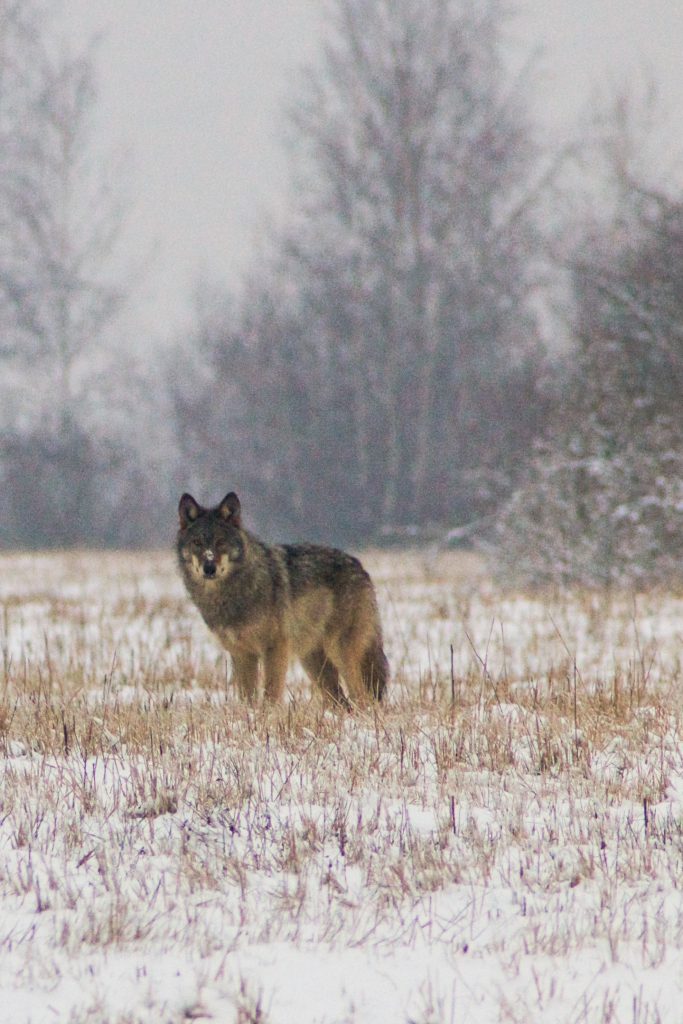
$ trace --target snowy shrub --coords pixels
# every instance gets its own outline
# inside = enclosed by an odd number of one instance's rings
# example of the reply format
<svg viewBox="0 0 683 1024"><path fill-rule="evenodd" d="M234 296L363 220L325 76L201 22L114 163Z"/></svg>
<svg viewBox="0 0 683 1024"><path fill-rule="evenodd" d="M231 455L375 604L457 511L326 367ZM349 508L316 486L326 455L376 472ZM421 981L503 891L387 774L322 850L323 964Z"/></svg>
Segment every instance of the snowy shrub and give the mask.
<svg viewBox="0 0 683 1024"><path fill-rule="evenodd" d="M578 350L569 385L557 407L551 433L534 453L524 479L498 519L496 530L497 560L502 569L520 581L535 584L579 582L590 585L625 583L637 586L669 583L683 578L683 424L679 413L683 381L683 288L680 281L683 262L683 203L633 187L628 218L622 217L610 240L603 233L573 264L574 324Z"/></svg>
<svg viewBox="0 0 683 1024"><path fill-rule="evenodd" d="M608 455L596 424L587 422L585 433L564 449L553 443L539 446L524 479L499 518L495 531L496 557L500 571L524 584L647 585L676 582L683 574L683 447L662 444L674 425L657 421L647 434L628 438L618 452Z"/></svg>

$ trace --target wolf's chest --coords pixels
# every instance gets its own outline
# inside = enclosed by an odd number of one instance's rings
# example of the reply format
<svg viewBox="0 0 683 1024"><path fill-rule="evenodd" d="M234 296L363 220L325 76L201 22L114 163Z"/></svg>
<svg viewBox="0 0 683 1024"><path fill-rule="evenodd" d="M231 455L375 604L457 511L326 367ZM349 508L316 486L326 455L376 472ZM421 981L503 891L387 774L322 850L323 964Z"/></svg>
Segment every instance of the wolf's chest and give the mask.
<svg viewBox="0 0 683 1024"><path fill-rule="evenodd" d="M260 655L280 638L282 632L279 620L273 616L266 616L244 623L239 626L221 625L214 627L213 631L223 646L232 654L249 654Z"/></svg>

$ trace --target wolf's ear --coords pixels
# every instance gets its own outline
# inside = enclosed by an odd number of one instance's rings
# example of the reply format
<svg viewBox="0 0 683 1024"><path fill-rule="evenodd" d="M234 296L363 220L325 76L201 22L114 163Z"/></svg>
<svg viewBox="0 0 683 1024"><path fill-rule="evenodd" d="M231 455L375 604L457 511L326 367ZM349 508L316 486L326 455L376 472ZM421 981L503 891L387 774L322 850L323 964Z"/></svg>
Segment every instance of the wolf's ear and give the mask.
<svg viewBox="0 0 683 1024"><path fill-rule="evenodd" d="M237 527L241 527L241 507L239 499L235 492L229 492L218 507L219 514L227 521Z"/></svg>
<svg viewBox="0 0 683 1024"><path fill-rule="evenodd" d="M181 496L178 509L180 523L180 527L183 531L205 511L201 507L190 494L186 493Z"/></svg>

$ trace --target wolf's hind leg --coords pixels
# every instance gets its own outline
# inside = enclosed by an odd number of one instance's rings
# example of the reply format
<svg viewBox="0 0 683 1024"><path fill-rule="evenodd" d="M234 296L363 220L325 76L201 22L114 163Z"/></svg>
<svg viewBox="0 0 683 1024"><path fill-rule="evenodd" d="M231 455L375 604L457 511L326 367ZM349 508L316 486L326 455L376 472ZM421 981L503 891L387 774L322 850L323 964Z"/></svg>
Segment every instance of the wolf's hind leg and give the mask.
<svg viewBox="0 0 683 1024"><path fill-rule="evenodd" d="M323 650L319 648L302 658L302 665L313 682L320 687L324 695L331 698L333 702L345 709L351 709L351 705L341 686L338 669L331 663Z"/></svg>
<svg viewBox="0 0 683 1024"><path fill-rule="evenodd" d="M368 643L367 639L351 635L342 648L341 671L348 691L352 699L363 705L369 700L381 701L388 681L389 669L380 638L374 638Z"/></svg>
<svg viewBox="0 0 683 1024"><path fill-rule="evenodd" d="M366 691L373 699L381 701L385 691L389 676L389 665L383 649L381 639L378 638L372 642L363 655L361 662L361 671L362 681Z"/></svg>
<svg viewBox="0 0 683 1024"><path fill-rule="evenodd" d="M256 655L250 654L232 655L233 667L233 680L236 685L240 699L254 703L257 697L258 681L258 659Z"/></svg>

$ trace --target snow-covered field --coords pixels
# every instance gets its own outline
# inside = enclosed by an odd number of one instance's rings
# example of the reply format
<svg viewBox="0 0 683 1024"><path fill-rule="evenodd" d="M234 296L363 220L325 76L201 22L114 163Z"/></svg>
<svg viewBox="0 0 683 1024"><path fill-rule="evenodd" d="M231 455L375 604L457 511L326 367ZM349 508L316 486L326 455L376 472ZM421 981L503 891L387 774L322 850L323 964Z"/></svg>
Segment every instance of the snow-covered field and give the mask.
<svg viewBox="0 0 683 1024"><path fill-rule="evenodd" d="M381 553L365 559L377 582L394 679L387 708L371 713L339 714L325 709L296 672L283 710L245 709L234 699L226 661L183 594L171 557L163 554L4 555L0 562L0 1023L171 1024L189 1020L269 1024L428 1024L464 1022L666 1024L683 1020L683 598L674 595L574 594L529 597L497 590L473 556Z"/></svg>

